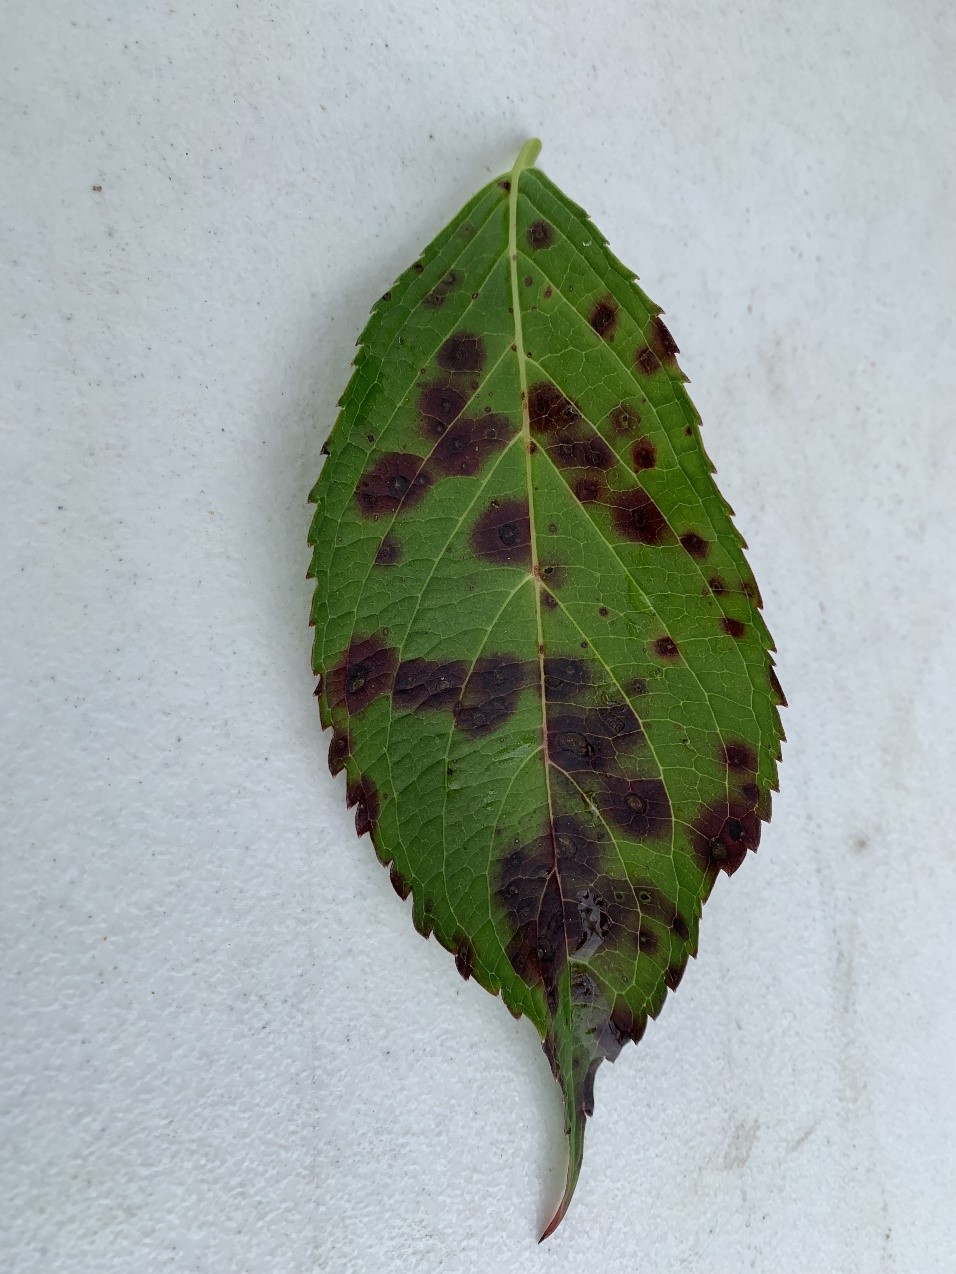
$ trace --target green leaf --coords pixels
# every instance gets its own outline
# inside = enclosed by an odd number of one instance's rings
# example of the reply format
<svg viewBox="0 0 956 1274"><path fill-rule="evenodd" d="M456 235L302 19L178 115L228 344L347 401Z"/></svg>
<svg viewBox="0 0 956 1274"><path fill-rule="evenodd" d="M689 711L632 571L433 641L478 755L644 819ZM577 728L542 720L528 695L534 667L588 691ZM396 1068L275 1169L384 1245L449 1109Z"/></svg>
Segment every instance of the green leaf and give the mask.
<svg viewBox="0 0 956 1274"><path fill-rule="evenodd" d="M780 756L779 690L758 592L703 447L673 340L652 304L583 213L532 165L541 147L529 141L509 177L483 188L378 302L363 335L313 499L314 659L322 723L333 728L329 765L347 773L347 798L402 898L412 894L414 925L455 954L457 967L533 1022L562 1091L570 1151L567 1189L545 1238L564 1216L579 1174L596 1068L642 1034L697 949L700 912L720 870L730 875L758 842Z"/></svg>

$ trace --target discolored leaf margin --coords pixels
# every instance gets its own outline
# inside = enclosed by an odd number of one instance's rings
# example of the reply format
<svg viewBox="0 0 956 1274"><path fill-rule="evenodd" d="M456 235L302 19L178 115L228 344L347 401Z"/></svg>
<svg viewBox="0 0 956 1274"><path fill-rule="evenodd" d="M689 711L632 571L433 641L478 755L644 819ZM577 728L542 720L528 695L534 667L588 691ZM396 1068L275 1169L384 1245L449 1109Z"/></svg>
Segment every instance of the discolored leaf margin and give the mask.
<svg viewBox="0 0 956 1274"><path fill-rule="evenodd" d="M329 767L347 772L347 797L401 898L412 895L415 928L454 952L457 967L534 1022L563 1095L571 1158L565 1195L543 1238L560 1223L577 1182L597 1066L643 1033L697 950L699 913L719 871L735 872L769 817L782 736L777 707L783 704L758 591L705 454L672 339L659 314L584 214L533 166L539 145L524 147L511 174L482 189L378 302L363 335L313 499L314 652L322 724L333 729Z"/></svg>

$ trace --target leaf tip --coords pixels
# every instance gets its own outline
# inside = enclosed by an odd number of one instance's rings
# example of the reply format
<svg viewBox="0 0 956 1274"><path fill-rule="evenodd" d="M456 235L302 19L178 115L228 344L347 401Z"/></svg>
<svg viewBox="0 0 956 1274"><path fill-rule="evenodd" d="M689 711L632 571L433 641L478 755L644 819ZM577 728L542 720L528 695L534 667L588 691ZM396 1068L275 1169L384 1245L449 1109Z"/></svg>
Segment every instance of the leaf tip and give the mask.
<svg viewBox="0 0 956 1274"><path fill-rule="evenodd" d="M535 163L543 146L539 138L534 137L527 140L521 148L518 154L513 167L511 176L513 182L524 169L532 167Z"/></svg>

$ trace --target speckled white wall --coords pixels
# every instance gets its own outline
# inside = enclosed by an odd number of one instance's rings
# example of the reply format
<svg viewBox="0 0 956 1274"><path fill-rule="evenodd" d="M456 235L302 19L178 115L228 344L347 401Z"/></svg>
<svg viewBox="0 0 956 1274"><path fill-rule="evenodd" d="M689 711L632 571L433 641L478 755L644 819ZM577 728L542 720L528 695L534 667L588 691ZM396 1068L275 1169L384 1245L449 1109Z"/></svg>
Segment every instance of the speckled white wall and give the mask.
<svg viewBox="0 0 956 1274"><path fill-rule="evenodd" d="M809 0L375 3L8 0L4 6L0 482L2 786L0 1266L13 1274L585 1271L951 1274L956 1267L956 862L952 834L956 626L954 409L954 8L931 0ZM533 1243L563 1180L559 1102L532 1029L455 972L449 956L419 939L326 771L308 664L307 496L369 305L481 183L507 166L529 133L543 136L542 165L592 216L669 314L722 483L750 543L789 701L782 793L758 856L714 891L697 962L643 1044L601 1071L583 1178L566 1225L541 1249Z"/></svg>

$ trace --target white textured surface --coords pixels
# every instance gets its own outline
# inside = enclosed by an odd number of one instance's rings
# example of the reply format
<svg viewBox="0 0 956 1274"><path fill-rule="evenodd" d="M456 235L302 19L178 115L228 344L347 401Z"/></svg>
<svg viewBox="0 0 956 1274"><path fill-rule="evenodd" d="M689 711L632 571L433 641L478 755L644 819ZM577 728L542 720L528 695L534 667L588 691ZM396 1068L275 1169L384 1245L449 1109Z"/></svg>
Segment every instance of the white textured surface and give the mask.
<svg viewBox="0 0 956 1274"><path fill-rule="evenodd" d="M956 596L954 581L954 8L926 0L543 3L374 3L6 0L2 44L2 572L2 1139L0 1253L10 1274L586 1271L951 1274L956 1265L956 856L952 833ZM447 954L419 939L327 773L308 666L306 500L359 330L375 297L531 132L544 137L542 165L595 219L669 315L726 493L750 542L789 700L782 794L759 855L714 891L698 961L643 1044L601 1072L581 1185L566 1223L546 1246L533 1245L563 1177L559 1100L531 1028L457 974Z"/></svg>

